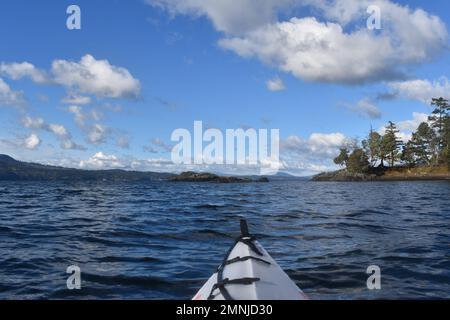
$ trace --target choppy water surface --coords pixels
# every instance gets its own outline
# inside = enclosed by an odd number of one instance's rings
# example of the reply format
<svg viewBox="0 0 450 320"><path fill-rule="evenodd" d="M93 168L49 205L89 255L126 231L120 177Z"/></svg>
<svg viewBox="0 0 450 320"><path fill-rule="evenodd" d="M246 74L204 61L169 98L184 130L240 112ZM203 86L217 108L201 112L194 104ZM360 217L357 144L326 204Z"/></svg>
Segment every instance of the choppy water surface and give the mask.
<svg viewBox="0 0 450 320"><path fill-rule="evenodd" d="M294 181L281 181L257 184L132 183L126 184L81 183L73 184L28 182L24 183L0 182L0 298L39 299L91 298L100 299L189 299L217 267L238 232L240 217L246 217L254 234L297 284L313 299L345 299L450 298L450 182L348 183L325 183ZM79 292L66 290L66 267L77 264L82 270L82 288ZM382 273L382 290L370 292L366 286L366 268L370 265L379 265Z"/></svg>

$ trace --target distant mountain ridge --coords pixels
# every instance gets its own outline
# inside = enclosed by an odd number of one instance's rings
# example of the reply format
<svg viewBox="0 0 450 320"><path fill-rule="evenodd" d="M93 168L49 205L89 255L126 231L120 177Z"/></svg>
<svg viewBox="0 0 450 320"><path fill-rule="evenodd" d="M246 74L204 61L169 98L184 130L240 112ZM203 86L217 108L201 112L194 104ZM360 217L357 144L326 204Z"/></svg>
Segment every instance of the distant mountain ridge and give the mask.
<svg viewBox="0 0 450 320"><path fill-rule="evenodd" d="M18 161L13 158L7 155L1 154L0 155L0 162L11 163Z"/></svg>
<svg viewBox="0 0 450 320"><path fill-rule="evenodd" d="M115 169L113 170L87 170L59 167L18 161L7 155L0 154L0 180L26 181L29 180L56 181L62 180L73 181L151 181L166 180L175 175L168 173L148 172L128 171Z"/></svg>
<svg viewBox="0 0 450 320"><path fill-rule="evenodd" d="M292 180L302 180L306 181L311 180L312 177L308 176L296 176L291 174L291 173L283 171L279 171L277 174L270 176L269 176L271 181L276 181L280 180L282 181L287 180L285 181Z"/></svg>

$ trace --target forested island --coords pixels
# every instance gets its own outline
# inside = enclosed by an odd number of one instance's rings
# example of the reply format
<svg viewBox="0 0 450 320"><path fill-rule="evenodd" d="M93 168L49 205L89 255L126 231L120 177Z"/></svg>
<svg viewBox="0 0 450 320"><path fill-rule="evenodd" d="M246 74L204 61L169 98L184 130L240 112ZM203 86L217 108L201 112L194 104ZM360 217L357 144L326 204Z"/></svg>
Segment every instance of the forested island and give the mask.
<svg viewBox="0 0 450 320"><path fill-rule="evenodd" d="M380 181L403 180L450 180L450 106L448 100L443 98L433 98L431 104L434 108L427 122L421 123L409 141L405 142L400 139L396 124L391 121L387 124L383 135L371 129L366 139L362 141L353 141L342 147L339 154L334 160L335 164L344 167L340 171L322 173L312 178L316 181Z"/></svg>

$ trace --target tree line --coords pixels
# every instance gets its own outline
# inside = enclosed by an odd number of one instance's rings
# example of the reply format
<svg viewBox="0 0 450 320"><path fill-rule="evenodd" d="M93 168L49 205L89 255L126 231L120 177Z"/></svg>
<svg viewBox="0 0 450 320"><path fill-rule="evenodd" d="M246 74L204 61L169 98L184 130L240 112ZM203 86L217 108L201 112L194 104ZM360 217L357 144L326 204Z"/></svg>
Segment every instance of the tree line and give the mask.
<svg viewBox="0 0 450 320"><path fill-rule="evenodd" d="M345 167L349 173L367 173L375 170L373 169L383 170L389 167L394 167L398 165L409 168L423 166L438 166L447 165L450 170L450 109L449 100L442 98L433 98L431 104L434 108L427 121L420 124L416 131L412 134L412 138L405 143L399 137L400 132L394 122L390 121L385 128L384 134L381 134L371 129L366 139L361 142L353 141L340 148L340 153L334 160L335 164Z"/></svg>

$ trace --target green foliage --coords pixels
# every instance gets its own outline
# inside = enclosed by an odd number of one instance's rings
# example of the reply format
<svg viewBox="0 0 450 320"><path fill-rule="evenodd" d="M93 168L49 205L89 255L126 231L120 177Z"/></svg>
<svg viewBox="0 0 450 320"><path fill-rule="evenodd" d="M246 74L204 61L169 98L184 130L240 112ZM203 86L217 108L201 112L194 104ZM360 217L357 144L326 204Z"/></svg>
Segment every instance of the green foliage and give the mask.
<svg viewBox="0 0 450 320"><path fill-rule="evenodd" d="M371 129L370 133L366 139L362 141L362 149L358 147L357 141L353 146L348 146L340 150L340 155L334 159L335 163L342 166L346 165L349 172L364 172L380 163L383 168L386 160L392 168L400 159L406 166L413 167L419 165L424 165L428 166L442 164L447 164L450 170L450 106L448 100L443 98L432 99L432 104L435 108L429 118L428 122L423 122L412 135L412 139L405 144L399 138L400 132L394 123L390 121L385 129L385 134L381 135ZM353 150L349 156L350 150Z"/></svg>
<svg viewBox="0 0 450 320"><path fill-rule="evenodd" d="M368 157L364 151L364 150L360 148L356 148L350 155L347 162L347 171L351 173L366 173L369 171L370 165Z"/></svg>
<svg viewBox="0 0 450 320"><path fill-rule="evenodd" d="M448 115L445 120L444 126L443 139L443 160L446 165L447 163L447 165L450 170L450 118Z"/></svg>
<svg viewBox="0 0 450 320"><path fill-rule="evenodd" d="M381 148L382 136L377 132L376 132L371 129L371 130L367 139L362 141L362 146L368 157L372 167L373 165L374 167L378 160L381 160L381 154L380 152Z"/></svg>
<svg viewBox="0 0 450 320"><path fill-rule="evenodd" d="M349 158L349 152L348 148L344 147L340 149L340 154L334 159L334 163L337 165L343 166L347 166L347 162Z"/></svg>
<svg viewBox="0 0 450 320"><path fill-rule="evenodd" d="M413 135L411 140L411 144L414 152L414 156L416 160L416 164L422 164L430 165L435 157L436 151L436 133L426 122L422 122L419 126L417 130Z"/></svg>
<svg viewBox="0 0 450 320"><path fill-rule="evenodd" d="M448 104L448 100L445 99L441 97L440 99L433 98L431 104L431 105L436 108L432 111L432 116L429 116L429 120L433 129L437 130L437 133L439 137L441 137L443 132L446 117L448 116L448 112L450 111L450 105Z"/></svg>
<svg viewBox="0 0 450 320"><path fill-rule="evenodd" d="M448 100L441 97L442 98L433 98L431 105L436 108L432 111L432 114L429 118L429 122L431 123L431 127L435 130L436 134L434 143L437 149L435 157L435 163L438 163L445 159L446 150L445 149L446 121L449 117L450 107Z"/></svg>
<svg viewBox="0 0 450 320"><path fill-rule="evenodd" d="M385 134L381 140L381 146L380 151L381 157L385 157L389 161L389 165L392 167L394 166L396 161L400 160L400 156L401 156L400 152L402 144L402 142L397 136L399 132L396 126L393 122L389 121L388 125L387 125Z"/></svg>
<svg viewBox="0 0 450 320"><path fill-rule="evenodd" d="M402 151L401 158L401 159L408 167L412 167L416 165L416 159L415 148L412 142L410 141L408 141L405 145Z"/></svg>

